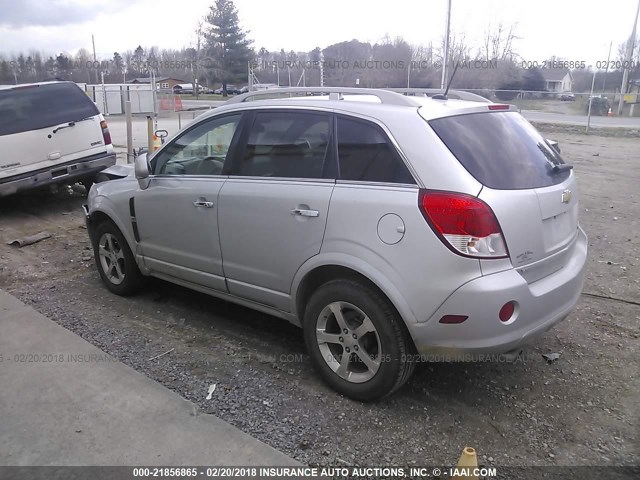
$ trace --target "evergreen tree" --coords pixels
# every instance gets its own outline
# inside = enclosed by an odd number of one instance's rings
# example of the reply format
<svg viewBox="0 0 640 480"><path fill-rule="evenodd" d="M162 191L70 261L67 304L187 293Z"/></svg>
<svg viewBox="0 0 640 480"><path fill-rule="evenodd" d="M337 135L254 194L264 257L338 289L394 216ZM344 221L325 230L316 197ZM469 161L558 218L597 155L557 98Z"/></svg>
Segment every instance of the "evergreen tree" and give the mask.
<svg viewBox="0 0 640 480"><path fill-rule="evenodd" d="M232 0L216 0L215 5L210 7L210 12L206 18L209 28L205 35L206 40L208 60L206 66L213 81L221 81L223 88L223 95L227 95L226 89L229 83L242 80L247 74L248 63L253 57L253 52L251 46L251 41L246 38L247 33L240 29L237 10Z"/></svg>
<svg viewBox="0 0 640 480"><path fill-rule="evenodd" d="M525 69L522 79L522 89L529 91L544 91L546 88L546 83L544 77L542 73L539 69L535 68Z"/></svg>

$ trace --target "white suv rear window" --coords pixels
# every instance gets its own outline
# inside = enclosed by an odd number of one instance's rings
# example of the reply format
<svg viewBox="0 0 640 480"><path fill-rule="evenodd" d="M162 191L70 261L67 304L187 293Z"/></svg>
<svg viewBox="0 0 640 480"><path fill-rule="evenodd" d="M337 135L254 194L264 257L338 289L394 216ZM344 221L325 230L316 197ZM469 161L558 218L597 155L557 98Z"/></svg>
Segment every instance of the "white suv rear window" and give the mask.
<svg viewBox="0 0 640 480"><path fill-rule="evenodd" d="M487 112L446 117L429 121L430 125L436 133L462 165L480 182L489 188L506 190L539 188L558 184L567 179L570 174L568 170L554 170L554 166L565 163L560 156L535 129L518 112Z"/></svg>
<svg viewBox="0 0 640 480"><path fill-rule="evenodd" d="M56 83L12 88L0 90L0 136L7 135L59 125L68 122L77 121L100 114L93 102L79 87L72 83Z"/></svg>

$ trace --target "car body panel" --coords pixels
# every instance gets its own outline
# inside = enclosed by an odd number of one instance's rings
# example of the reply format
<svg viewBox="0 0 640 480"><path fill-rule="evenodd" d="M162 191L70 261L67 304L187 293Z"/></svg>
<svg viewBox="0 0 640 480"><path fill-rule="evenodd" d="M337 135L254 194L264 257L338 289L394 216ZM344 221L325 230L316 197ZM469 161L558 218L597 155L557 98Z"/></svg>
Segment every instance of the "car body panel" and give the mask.
<svg viewBox="0 0 640 480"><path fill-rule="evenodd" d="M291 282L295 273L306 260L320 252L329 210L329 204L334 186L333 181L322 181L248 177L230 177L222 188L219 205L220 240L224 262L224 270L231 293L284 310L289 310ZM317 216L302 216L291 213L296 208L317 212Z"/></svg>
<svg viewBox="0 0 640 480"><path fill-rule="evenodd" d="M537 189L515 190L496 190L484 188L478 197L490 205L500 223L510 253L513 266L517 268L543 260L561 260L553 255L574 240L578 230L578 216L577 187L573 173L569 178L560 184ZM571 192L572 197L570 203L564 203L562 199L564 192ZM561 268L563 264L559 263L556 268ZM527 221L523 222L524 217Z"/></svg>
<svg viewBox="0 0 640 480"><path fill-rule="evenodd" d="M411 317L417 322L425 322L457 286L482 275L478 260L455 255L436 237L418 209L418 189L414 187L401 187L389 185L357 184L338 181L331 202L330 216L321 253L335 256L340 253L356 257L373 266L378 275L369 279L377 285L392 283L402 297L396 303L410 305ZM384 222L390 221L387 227Z"/></svg>
<svg viewBox="0 0 640 480"><path fill-rule="evenodd" d="M508 352L521 347L562 320L571 312L581 293L586 262L587 242L585 233L581 230L568 248L568 260L561 269L533 283L529 284L516 270L512 269L480 277L458 288L432 316L429 321L421 324L407 324L419 352L426 355L426 360L471 360L470 354ZM514 320L502 323L498 317L501 306L510 301L518 301ZM465 322L455 325L438 323L444 315L464 315L469 317Z"/></svg>
<svg viewBox="0 0 640 480"><path fill-rule="evenodd" d="M223 291L227 290L222 267L222 259L218 234L218 195L227 177L154 176L146 189L137 191L133 196L135 203L135 216L139 233L140 252L149 271L163 273L208 287ZM197 201L213 203L212 207L193 205Z"/></svg>

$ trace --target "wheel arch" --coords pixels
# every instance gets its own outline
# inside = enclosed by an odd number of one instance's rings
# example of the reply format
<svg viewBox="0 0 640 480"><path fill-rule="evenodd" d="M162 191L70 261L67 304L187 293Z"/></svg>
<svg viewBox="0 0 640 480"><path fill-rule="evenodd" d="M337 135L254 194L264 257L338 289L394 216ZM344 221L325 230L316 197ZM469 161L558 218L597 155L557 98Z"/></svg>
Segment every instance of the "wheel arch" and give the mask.
<svg viewBox="0 0 640 480"><path fill-rule="evenodd" d="M110 221L116 225L125 238L131 251L134 253L134 257L136 256L137 248L137 244L134 239L132 229L131 227L124 224L119 215L117 215L114 209L110 207L108 201L100 199L105 197L99 197L95 199L95 204L89 213L90 225L90 229L89 233L93 241L93 232L98 224L106 221Z"/></svg>
<svg viewBox="0 0 640 480"><path fill-rule="evenodd" d="M313 292L321 285L333 279L342 278L357 280L384 296L399 315L409 332L408 323L416 323L416 317L400 292L384 275L372 266L358 259L347 256L340 256L344 258L334 258L329 261L323 261L317 257L311 259L301 267L295 276L292 291L292 311L302 326L304 315L304 309Z"/></svg>

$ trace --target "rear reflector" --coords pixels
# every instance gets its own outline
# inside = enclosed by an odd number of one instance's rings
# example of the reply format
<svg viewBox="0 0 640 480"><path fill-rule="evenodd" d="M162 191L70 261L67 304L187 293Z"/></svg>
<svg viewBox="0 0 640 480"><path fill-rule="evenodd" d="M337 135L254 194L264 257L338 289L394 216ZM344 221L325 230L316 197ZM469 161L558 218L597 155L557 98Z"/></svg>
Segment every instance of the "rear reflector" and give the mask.
<svg viewBox="0 0 640 480"><path fill-rule="evenodd" d="M510 320L512 317L514 313L515 309L515 303L514 301L510 301L503 305L499 312L499 318L502 322L506 322Z"/></svg>
<svg viewBox="0 0 640 480"><path fill-rule="evenodd" d="M477 258L504 258L508 256L506 245L498 222L491 208L483 201L475 197L461 193L421 190L419 196L419 207L424 217L446 246L456 253Z"/></svg>
<svg viewBox="0 0 640 480"><path fill-rule="evenodd" d="M493 111L496 110L508 110L510 109L510 105L506 104L494 104L488 106L488 109Z"/></svg>
<svg viewBox="0 0 640 480"><path fill-rule="evenodd" d="M102 131L105 146L106 145L108 145L112 143L112 142L109 129L106 121L102 120L100 124Z"/></svg>
<svg viewBox="0 0 640 480"><path fill-rule="evenodd" d="M444 315L439 321L439 323L448 324L458 324L462 323L468 319L468 316L460 315Z"/></svg>

